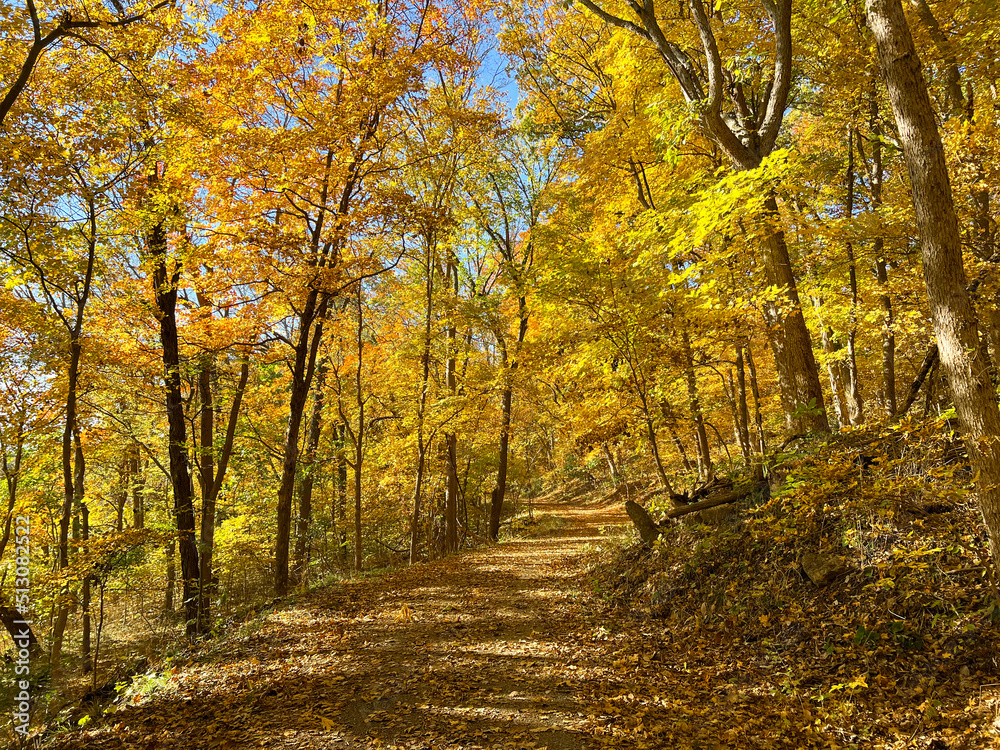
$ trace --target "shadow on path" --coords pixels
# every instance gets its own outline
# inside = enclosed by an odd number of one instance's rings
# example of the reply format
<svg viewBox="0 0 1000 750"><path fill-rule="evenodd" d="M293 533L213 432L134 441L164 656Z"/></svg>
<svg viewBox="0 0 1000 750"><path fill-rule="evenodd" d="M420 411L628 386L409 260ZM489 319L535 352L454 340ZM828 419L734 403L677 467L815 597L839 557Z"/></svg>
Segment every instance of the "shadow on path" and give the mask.
<svg viewBox="0 0 1000 750"><path fill-rule="evenodd" d="M536 505L536 512L559 516L564 524L546 537L520 540L395 572L382 578L352 581L312 595L292 607L269 615L257 633L227 643L221 657L179 669L165 685L136 704L120 707L100 728L67 733L51 743L56 748L312 748L545 748L563 750L586 747L602 719L589 713L584 696L593 696L609 676L606 656L590 636L593 630L578 592L579 557L587 544L600 540L600 526L627 522L617 509L556 504Z"/></svg>

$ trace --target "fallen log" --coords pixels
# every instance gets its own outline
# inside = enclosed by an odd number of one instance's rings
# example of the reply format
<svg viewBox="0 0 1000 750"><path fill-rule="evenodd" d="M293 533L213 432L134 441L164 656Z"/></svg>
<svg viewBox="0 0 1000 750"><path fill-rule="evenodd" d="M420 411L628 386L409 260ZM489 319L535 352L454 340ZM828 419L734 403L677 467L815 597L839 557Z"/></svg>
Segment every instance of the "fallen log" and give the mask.
<svg viewBox="0 0 1000 750"><path fill-rule="evenodd" d="M666 514L666 519L674 519L688 514L731 503L741 499L750 495L766 486L766 483L754 483L754 484L737 489L723 495L701 501L685 506L673 509Z"/></svg>
<svg viewBox="0 0 1000 750"><path fill-rule="evenodd" d="M738 501L767 486L766 483L753 483L716 497L707 499L688 505L677 507L666 513L666 519L672 520L693 513ZM656 523L645 509L636 502L630 500L625 503L625 508L627 513L639 532L641 540L645 546L650 547L668 526L666 522Z"/></svg>

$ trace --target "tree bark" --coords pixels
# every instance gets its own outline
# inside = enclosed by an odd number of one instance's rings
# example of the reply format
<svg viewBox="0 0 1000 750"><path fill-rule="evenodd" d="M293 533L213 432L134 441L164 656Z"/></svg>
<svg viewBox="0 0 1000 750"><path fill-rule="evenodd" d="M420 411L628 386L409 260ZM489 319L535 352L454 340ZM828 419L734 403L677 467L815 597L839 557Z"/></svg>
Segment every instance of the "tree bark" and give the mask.
<svg viewBox="0 0 1000 750"><path fill-rule="evenodd" d="M737 397L740 441L748 464L752 455L749 430L749 416L744 355L744 348L742 343L737 343L736 369L737 375Z"/></svg>
<svg viewBox="0 0 1000 750"><path fill-rule="evenodd" d="M967 288L958 223L943 148L929 95L900 0L866 0L868 24L876 40L882 73L888 89L909 174L922 251L924 275L941 362L951 390L970 461L977 477L977 488L983 516L990 535L992 553L995 560L1000 552L1000 414L978 333L978 322Z"/></svg>
<svg viewBox="0 0 1000 750"><path fill-rule="evenodd" d="M897 412L897 396L896 392L894 314L888 279L888 264L884 255L884 238L880 235L874 239L875 272L880 291L879 299L883 312L882 341L882 380L883 402L887 413L890 418ZM870 122L873 135L872 144L872 166L870 176L870 191L873 210L878 210L882 204L882 191L884 176L882 161L882 136L881 125L879 121L877 92L873 89L870 95Z"/></svg>
<svg viewBox="0 0 1000 750"><path fill-rule="evenodd" d="M167 267L167 234L165 222L161 220L150 231L147 240L148 251L153 264L153 284L160 328L168 426L168 448L171 483L174 501L173 508L177 530L177 543L180 550L182 593L187 635L192 638L198 631L199 600L198 592L199 569L197 545L195 535L195 521L180 370L179 340L177 327L176 306L181 269L178 264L171 272Z"/></svg>
<svg viewBox="0 0 1000 750"><path fill-rule="evenodd" d="M337 445L336 466L337 472L335 501L336 507L331 509L331 520L333 527L337 529L338 557L342 566L347 567L347 536L346 519L347 505L348 463L346 454L347 446L347 432L345 423L341 423L337 428Z"/></svg>
<svg viewBox="0 0 1000 750"><path fill-rule="evenodd" d="M813 297L813 303L820 328L821 345L827 360L827 369L830 382L832 399L837 418L840 425L850 424L850 411L847 405L847 389L844 384L850 377L838 353L840 349L833 339L833 329L824 322L822 310L823 300L818 297Z"/></svg>
<svg viewBox="0 0 1000 750"><path fill-rule="evenodd" d="M601 442L601 448L608 465L612 481L616 485L621 482L621 478L618 467L613 454L607 442Z"/></svg>
<svg viewBox="0 0 1000 750"><path fill-rule="evenodd" d="M142 463L140 459L138 445L133 443L129 448L129 473L131 477L133 528L142 530L145 526L144 494L145 488L145 481Z"/></svg>
<svg viewBox="0 0 1000 750"><path fill-rule="evenodd" d="M94 198L88 199L89 221L88 253L84 281L77 303L74 318L71 323L60 313L60 317L67 326L70 359L67 374L66 418L62 436L63 500L62 510L59 522L57 562L60 571L64 571L69 565L69 532L75 495L74 438L78 431L77 416L77 403L82 345L81 339L86 307L91 291L96 253L96 212ZM69 589L63 588L63 599L58 608L53 628L50 660L54 670L58 669L65 630L69 613L68 604L65 600Z"/></svg>
<svg viewBox="0 0 1000 750"><path fill-rule="evenodd" d="M356 394L358 414L358 428L355 434L355 458L353 467L354 479L354 568L357 573L362 570L363 556L362 533L362 483L363 449L365 434L365 401L362 390L362 369L364 344L363 337L363 307L364 301L362 283L359 279L357 286L357 299L358 313L356 335L357 362L356 381Z"/></svg>
<svg viewBox="0 0 1000 750"><path fill-rule="evenodd" d="M457 436L455 432L445 433L447 472L445 494L445 551L452 554L458 550L458 504L459 484L457 454ZM448 390L452 398L456 398L458 394L457 373L457 331L453 310L447 328L447 338L448 356L446 364L446 378ZM452 297L457 304L459 287L457 261L452 252L448 254L447 277Z"/></svg>
<svg viewBox="0 0 1000 750"><path fill-rule="evenodd" d="M203 633L209 628L211 593L211 560L214 544L215 518L215 499L212 494L215 475L215 435L215 410L213 384L215 367L214 354L205 351L201 356L198 384L198 392L200 403L199 428L199 474L202 499L200 537L198 632ZM199 302L202 307L208 307L207 299L199 293Z"/></svg>
<svg viewBox="0 0 1000 750"><path fill-rule="evenodd" d="M525 296L522 292L518 297L518 330L513 357L509 357L502 336L497 335L498 343L501 347L504 384L501 405L501 427L499 445L499 456L496 485L491 496L490 514L488 535L491 540L496 541L498 537L503 504L506 492L509 455L509 442L512 418L513 379L519 364L520 351L528 329L528 310Z"/></svg>
<svg viewBox="0 0 1000 750"><path fill-rule="evenodd" d="M76 515L79 520L79 536L75 533L85 550L90 537L89 516L89 510L85 500L86 462L78 429L74 434L74 503L76 510ZM81 642L82 672L88 673L90 665L91 639L91 615L90 611L91 599L92 576L88 574L83 577L81 584L81 617L82 633Z"/></svg>
<svg viewBox="0 0 1000 750"><path fill-rule="evenodd" d="M765 200L763 221L775 228L765 239L762 246L762 259L768 285L781 289L786 299L780 306L773 303L765 304L764 311L767 334L775 361L787 429L792 433L814 431L827 433L829 429L818 369L805 323L784 232L777 228L781 219L773 191Z"/></svg>
<svg viewBox="0 0 1000 750"><path fill-rule="evenodd" d="M938 347L936 343L932 343L928 350L913 382L911 385L903 405L893 417L897 419L906 415L914 402L920 389L931 370L937 365L939 357Z"/></svg>
<svg viewBox="0 0 1000 750"><path fill-rule="evenodd" d="M850 425L857 426L864 423L864 406L857 366L856 349L857 321L859 302L856 263L853 244L848 241L846 247L851 298L848 333L848 357L847 361L848 381L848 400ZM854 129L848 129L848 162L846 174L846 195L845 208L848 219L853 219L855 196Z"/></svg>
<svg viewBox="0 0 1000 750"><path fill-rule="evenodd" d="M303 462L303 474L299 484L299 503L292 579L296 586L303 582L310 557L310 543L309 539L312 516L312 499L317 467L317 454L322 428L322 421L325 402L324 391L327 367L325 361L319 365L313 397L313 408L311 414L305 454Z"/></svg>
<svg viewBox="0 0 1000 750"><path fill-rule="evenodd" d="M200 593L199 608L199 632L205 632L211 625L211 613L212 600L216 593L216 588L212 565L213 561L217 502L227 471L234 444L237 422L249 375L249 360L245 357L241 363L238 383L230 408L223 443L217 457L217 462L202 467L205 473L203 480L203 491L199 580ZM203 431L203 440L207 435Z"/></svg>
<svg viewBox="0 0 1000 750"><path fill-rule="evenodd" d="M171 538L165 548L166 567L165 570L166 583L164 599L164 611L167 613L173 613L175 608L176 568L176 538Z"/></svg>
<svg viewBox="0 0 1000 750"><path fill-rule="evenodd" d="M323 331L323 323L329 298L327 294L315 288L309 291L304 307L298 318L298 336L294 349L294 359L289 399L289 415L284 442L282 472L278 496L275 550L275 595L280 596L287 594L289 585L289 550L291 534L291 515L298 462L300 430L307 399L314 375L317 355Z"/></svg>
<svg viewBox="0 0 1000 750"><path fill-rule="evenodd" d="M82 630L81 639L81 669L84 674L89 673L93 666L91 662L92 636L92 618L91 614L92 586L93 576L88 574L84 578L82 582L81 607ZM82 541L86 544L90 537L89 510L86 504L81 502L80 507L82 526Z"/></svg>
<svg viewBox="0 0 1000 750"><path fill-rule="evenodd" d="M681 338L685 369L685 378L687 389L689 406L695 426L702 480L710 479L714 474L714 467L711 456L704 416L701 408L696 374L694 368L694 361L689 336L685 324L681 320Z"/></svg>
<svg viewBox="0 0 1000 750"><path fill-rule="evenodd" d="M766 453L766 442L760 404L760 394L755 364L749 342L745 346L746 359L750 374L751 391L753 396L758 447L762 458Z"/></svg>
<svg viewBox="0 0 1000 750"><path fill-rule="evenodd" d="M488 534L490 539L494 541L498 540L500 522L502 515L502 507L505 497L507 480L512 403L512 388L509 382L503 390L501 404L501 426L499 442L499 457L497 473L497 481L491 496L490 513Z"/></svg>
<svg viewBox="0 0 1000 750"><path fill-rule="evenodd" d="M681 459L685 472L691 472L694 468L688 456L683 443L677 434L674 425L676 420L673 414L669 404L665 399L661 399L659 406L662 418L665 422L671 440Z"/></svg>
<svg viewBox="0 0 1000 750"><path fill-rule="evenodd" d="M7 453L7 446L0 435L0 458L7 491L7 505L4 516L2 536L0 536L0 560L10 540L21 472L21 466L24 454L25 432L25 427L27 416L26 409L22 407L18 411L16 419L12 421L15 427L15 439L13 465L9 461Z"/></svg>
<svg viewBox="0 0 1000 750"><path fill-rule="evenodd" d="M886 411L891 415L896 413L897 407L897 398L895 382L895 352L894 315L892 302L888 286L887 264L882 254L884 243L883 238L879 237L875 241L876 260L875 265L876 277L880 287L880 304L883 310L882 361L883 400L885 404Z"/></svg>
<svg viewBox="0 0 1000 750"><path fill-rule="evenodd" d="M425 419L429 388L431 333L433 310L434 278L435 265L433 256L434 244L432 237L428 236L426 240L425 271L426 269L424 334L421 358L421 369L420 392L417 411L417 465L410 525L409 565L415 565L419 558L419 538L423 483L428 446L425 440Z"/></svg>

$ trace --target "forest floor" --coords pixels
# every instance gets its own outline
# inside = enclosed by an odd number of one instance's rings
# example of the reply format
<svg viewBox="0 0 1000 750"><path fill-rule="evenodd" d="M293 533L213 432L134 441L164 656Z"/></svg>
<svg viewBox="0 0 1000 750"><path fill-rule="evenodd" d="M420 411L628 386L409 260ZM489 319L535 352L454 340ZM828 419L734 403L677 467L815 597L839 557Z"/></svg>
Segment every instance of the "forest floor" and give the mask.
<svg viewBox="0 0 1000 750"><path fill-rule="evenodd" d="M906 652L892 665L850 661L847 652L804 637L799 647L760 635L764 630L807 632L809 621L783 623L778 613L712 622L710 609L670 622L627 608L609 606L608 576L624 581L656 557L614 539L627 521L620 502L604 505L578 501L535 503L536 535L373 578L352 580L309 594L254 619L236 635L205 645L152 676L139 677L102 719L52 737L48 747L59 749L166 748L397 748L401 750L633 748L929 748L999 748L997 686L966 681L944 701ZM838 594L802 589L802 597L828 598L835 613Z"/></svg>
<svg viewBox="0 0 1000 750"><path fill-rule="evenodd" d="M628 523L619 503L609 506L537 503L533 511L547 530L543 536L524 538L374 578L349 581L309 595L262 618L254 632L205 648L186 663L177 663L160 679L139 680L123 702L97 724L56 736L52 748L223 748L546 748L551 750L581 748L601 733L609 717L593 710L593 695L626 687L608 652L607 629L601 625L601 613L590 608L581 578L582 558L589 544L600 542L602 527Z"/></svg>

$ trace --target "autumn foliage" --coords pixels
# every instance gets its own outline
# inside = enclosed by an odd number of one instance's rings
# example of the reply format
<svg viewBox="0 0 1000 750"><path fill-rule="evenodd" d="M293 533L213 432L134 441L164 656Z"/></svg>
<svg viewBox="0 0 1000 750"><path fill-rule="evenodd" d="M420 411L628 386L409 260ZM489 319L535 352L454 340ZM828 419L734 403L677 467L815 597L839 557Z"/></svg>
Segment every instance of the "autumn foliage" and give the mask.
<svg viewBox="0 0 1000 750"><path fill-rule="evenodd" d="M512 535L535 497L562 485L619 499L645 497L655 515L725 484L751 487L739 506L749 525L731 535L673 530L677 546L609 596L668 618L686 579L704 603L732 570L702 562L718 544L719 558L797 565L802 555L844 546L866 557L863 606L892 598L904 630L872 612L849 624L904 652L927 591L903 601L889 590L952 584L920 577L920 555L978 571L953 629L996 620L995 558L1000 530L1000 281L995 200L1000 186L996 77L997 12L990 3L916 0L903 9L896 0L708 3L391 0L24 3L0 9L0 469L0 608L12 614L17 518L31 519L31 612L41 663L59 685L85 676L95 690L134 653L223 636L261 603L375 570L438 559ZM808 617L808 608L783 602L773 615L763 593L743 608L766 629ZM964 508L963 524L918 522ZM936 642L967 646L965 635L934 630ZM908 39L923 67L898 61Z"/></svg>

